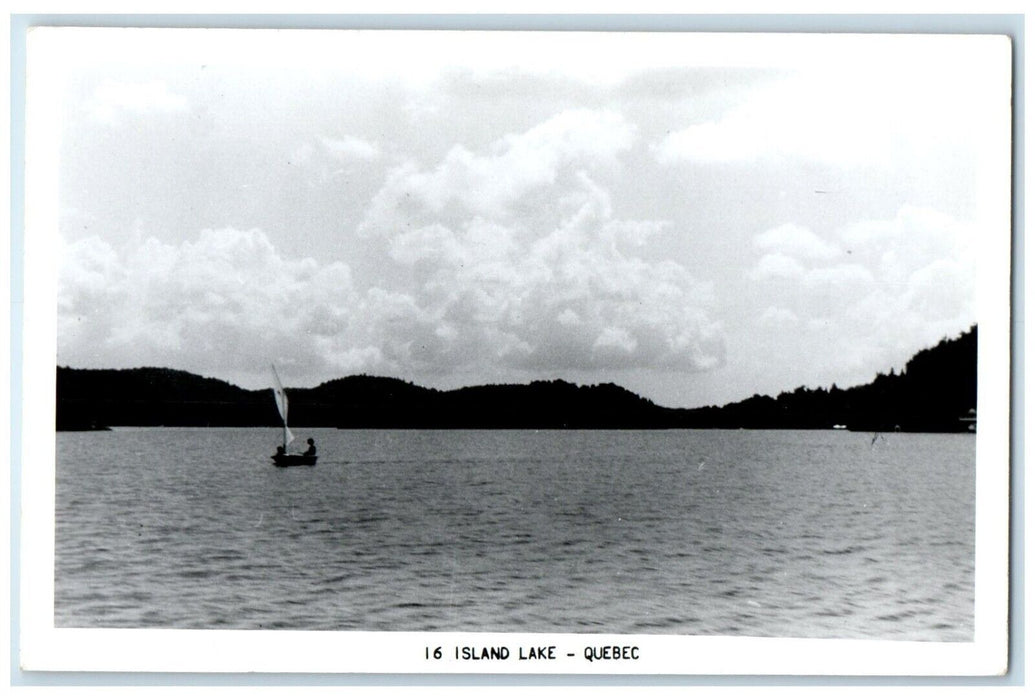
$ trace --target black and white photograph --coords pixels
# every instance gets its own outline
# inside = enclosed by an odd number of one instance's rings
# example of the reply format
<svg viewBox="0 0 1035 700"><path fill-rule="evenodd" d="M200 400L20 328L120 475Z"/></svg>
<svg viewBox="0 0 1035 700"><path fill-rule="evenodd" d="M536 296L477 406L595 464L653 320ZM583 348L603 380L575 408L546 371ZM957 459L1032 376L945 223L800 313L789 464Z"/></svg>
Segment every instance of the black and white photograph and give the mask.
<svg viewBox="0 0 1035 700"><path fill-rule="evenodd" d="M677 32L393 31L46 27L27 37L25 274L39 283L27 294L25 367L42 378L24 385L27 421L44 417L23 453L22 658L27 668L68 670L635 674L640 673L1004 673L1007 659L1011 40L993 35L716 34Z"/></svg>

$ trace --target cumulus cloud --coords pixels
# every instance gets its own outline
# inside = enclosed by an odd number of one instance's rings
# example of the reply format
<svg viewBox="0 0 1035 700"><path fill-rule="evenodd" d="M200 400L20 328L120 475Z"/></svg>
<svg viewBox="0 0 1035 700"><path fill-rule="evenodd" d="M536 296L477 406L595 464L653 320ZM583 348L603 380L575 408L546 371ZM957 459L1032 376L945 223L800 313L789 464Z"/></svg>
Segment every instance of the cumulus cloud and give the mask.
<svg viewBox="0 0 1035 700"><path fill-rule="evenodd" d="M60 345L59 363L92 366L96 356L119 366L148 364L224 371L267 366L271 360L286 358L327 369L338 355L347 358L358 349L341 345L340 338L347 336L355 296L348 267L340 263L318 266L314 261L284 259L260 230L204 230L196 239L172 247L153 238L131 241L118 248L94 236L62 246L58 315Z"/></svg>
<svg viewBox="0 0 1035 700"><path fill-rule="evenodd" d="M411 305L400 307L394 324L383 324L395 337L394 348L408 352L408 357L392 355L399 362L438 372L483 363L533 370L596 369L620 367L675 366L692 369L710 368L722 360L718 330L703 311L711 303L711 291L675 263L649 263L628 250L625 233L633 240L642 234L642 221L628 226L609 218L609 203L589 188L577 204L570 194L565 203L575 211L558 212L557 227L540 235L478 217L450 226L435 224L389 236L391 259L410 270L416 281ZM371 319L384 312L371 310Z"/></svg>
<svg viewBox="0 0 1035 700"><path fill-rule="evenodd" d="M712 290L675 262L648 261L637 253L645 241L669 224L653 221L629 221L615 217L609 192L590 174L630 147L636 131L618 115L607 112L573 111L561 114L523 133L503 138L481 153L454 146L437 165L424 169L411 164L392 173L373 202L361 231L384 242L390 258L413 282L408 298L413 302L391 327L393 360L437 372L486 364L530 371L648 367L708 368L723 362L720 328L708 316Z"/></svg>
<svg viewBox="0 0 1035 700"><path fill-rule="evenodd" d="M92 118L102 123L115 124L125 115L141 116L168 113L184 112L188 110L188 100L181 95L171 92L163 81L135 82L121 82L108 79L98 85L91 97L85 102L85 109Z"/></svg>
<svg viewBox="0 0 1035 700"><path fill-rule="evenodd" d="M372 266L361 285L347 265L292 258L277 250L261 230L204 230L194 239L175 245L140 236L117 247L98 238L84 238L66 246L63 256L60 315L61 362L90 366L94 355L124 365L144 362L228 373L278 360L294 376L325 377L350 372L372 372L415 378L443 377L460 372L511 373L518 376L642 368L703 370L724 362L721 326L709 318L713 291L678 263L647 257L645 242L672 224L616 217L609 191L592 174L629 147L635 130L615 113L566 112L522 134L509 136L478 153L457 145L429 169L408 166L389 175L367 212L362 241Z"/></svg>
<svg viewBox="0 0 1035 700"><path fill-rule="evenodd" d="M758 321L766 326L796 316L808 320L802 332L813 334L813 339L800 338L801 343L826 346L827 352L815 352L815 356L834 365L847 362L847 366L872 367L874 362L889 361L965 328L975 320L975 283L974 232L971 227L930 209L906 206L893 219L857 222L836 232L835 242L818 246L819 237L802 235L803 229L784 227L758 235L753 241L761 254L748 277L765 287L767 298L778 304L767 308Z"/></svg>
<svg viewBox="0 0 1035 700"><path fill-rule="evenodd" d="M478 215L491 219L516 213L513 207L524 203L527 213L536 209L536 201L530 196L537 191L544 196L553 196L559 179L577 165L586 168L613 161L620 153L631 148L636 129L616 113L587 110L568 110L521 134L507 136L497 141L485 152L474 152L461 145L454 146L437 166L427 170L414 163L407 163L394 170L375 199L361 230L369 232L389 228L437 221L453 207L457 216Z"/></svg>

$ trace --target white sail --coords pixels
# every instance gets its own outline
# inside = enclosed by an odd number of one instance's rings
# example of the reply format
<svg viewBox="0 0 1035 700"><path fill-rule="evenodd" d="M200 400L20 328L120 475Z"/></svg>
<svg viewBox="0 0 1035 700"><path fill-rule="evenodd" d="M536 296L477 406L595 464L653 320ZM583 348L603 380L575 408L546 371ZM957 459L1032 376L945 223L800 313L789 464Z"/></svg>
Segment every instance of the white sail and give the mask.
<svg viewBox="0 0 1035 700"><path fill-rule="evenodd" d="M288 400L275 366L271 365L274 381L273 390L278 411L282 418L284 429L284 449L294 440L294 436L288 427Z"/></svg>

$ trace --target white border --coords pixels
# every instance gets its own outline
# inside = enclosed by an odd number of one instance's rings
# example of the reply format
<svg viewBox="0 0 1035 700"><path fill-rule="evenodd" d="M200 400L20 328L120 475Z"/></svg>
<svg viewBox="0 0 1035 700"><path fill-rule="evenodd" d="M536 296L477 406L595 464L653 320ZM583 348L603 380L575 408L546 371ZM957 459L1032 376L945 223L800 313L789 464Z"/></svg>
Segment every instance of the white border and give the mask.
<svg viewBox="0 0 1035 700"><path fill-rule="evenodd" d="M93 671L290 672L580 674L965 675L991 675L1005 672L1007 642L1009 510L1010 104L1003 100L1001 137L986 151L981 207L996 213L997 223L982 242L978 264L979 381L976 512L975 640L971 643L939 643L651 635L491 634L486 633L222 631L57 629L53 627L55 454L53 440L56 349L56 273L53 255L57 232L58 144L52 140L61 92L58 64L32 59L48 32L71 31L45 29L29 33L26 134L25 319L23 331L23 446L21 469L21 662L23 669ZM695 35L692 44L705 65L757 65L778 55L787 63L812 60L825 43L900 41L881 36ZM983 43L991 80L1003 80L1002 95L1009 95L1010 45L1004 37L969 37L970 41ZM513 655L507 662L460 662L449 658L453 647L463 645L508 645ZM638 662L586 662L580 654L585 645L630 644L639 647ZM556 644L559 660L516 662L518 646ZM490 42L542 39L538 34L497 33L472 39ZM446 649L443 661L424 660L425 647ZM421 33L407 32L409 40L420 40Z"/></svg>

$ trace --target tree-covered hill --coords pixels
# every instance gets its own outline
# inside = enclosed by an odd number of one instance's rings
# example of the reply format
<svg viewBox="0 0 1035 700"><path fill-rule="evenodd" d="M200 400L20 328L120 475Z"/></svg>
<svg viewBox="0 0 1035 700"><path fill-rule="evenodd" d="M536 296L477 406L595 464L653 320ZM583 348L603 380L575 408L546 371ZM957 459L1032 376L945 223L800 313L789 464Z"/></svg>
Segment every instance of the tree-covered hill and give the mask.
<svg viewBox="0 0 1035 700"><path fill-rule="evenodd" d="M221 380L202 377L186 372L162 368L142 368L123 370L95 369L74 369L59 367L57 371L57 393L56 416L58 430L93 429L106 426L232 426L271 425L277 419L275 406L269 398L270 392L250 392Z"/></svg>
<svg viewBox="0 0 1035 700"><path fill-rule="evenodd" d="M737 403L689 410L688 423L696 427L749 428L830 428L838 424L856 430L880 431L951 432L967 430L970 424L964 420L977 405L977 326L953 339L944 339L936 346L918 352L906 365L901 373L878 374L873 381L865 385L844 389L836 387L807 389L803 386L775 397L756 395Z"/></svg>
<svg viewBox="0 0 1035 700"><path fill-rule="evenodd" d="M302 427L394 428L775 428L828 429L838 425L858 430L963 431L971 424L963 420L977 404L977 328L915 354L901 373L880 374L869 384L848 388L801 388L772 397L758 395L731 404L693 409L667 409L612 383L583 386L560 380L538 381L525 385L483 385L447 391L425 388L399 379L367 376L350 376L305 389L289 389L291 425ZM279 420L270 390L247 391L226 382L169 369L90 370L57 368L57 429L62 430L93 429L106 426L276 426Z"/></svg>

